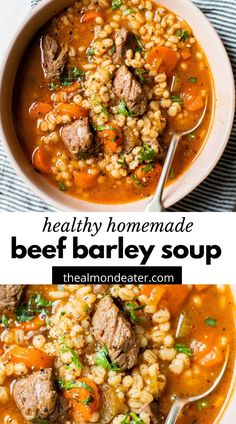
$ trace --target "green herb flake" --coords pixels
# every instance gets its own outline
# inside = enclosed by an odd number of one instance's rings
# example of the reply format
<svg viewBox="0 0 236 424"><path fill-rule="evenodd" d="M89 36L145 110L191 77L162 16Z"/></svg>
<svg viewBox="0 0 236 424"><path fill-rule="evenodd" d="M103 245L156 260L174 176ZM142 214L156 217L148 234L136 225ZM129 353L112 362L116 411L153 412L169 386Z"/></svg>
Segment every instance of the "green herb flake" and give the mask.
<svg viewBox="0 0 236 424"><path fill-rule="evenodd" d="M101 113L105 114L108 118L110 114L106 106L102 104L101 105Z"/></svg>
<svg viewBox="0 0 236 424"><path fill-rule="evenodd" d="M122 102L121 100L117 107L117 112L125 116L126 117L131 117L135 115L129 110L127 105L125 101L126 100L122 100Z"/></svg>
<svg viewBox="0 0 236 424"><path fill-rule="evenodd" d="M138 179L137 175L134 174L132 177L136 185L140 188L142 188L143 187L141 182L139 178Z"/></svg>
<svg viewBox="0 0 236 424"><path fill-rule="evenodd" d="M174 168L171 168L169 175L169 177L172 181L175 177L175 173Z"/></svg>
<svg viewBox="0 0 236 424"><path fill-rule="evenodd" d="M150 163L148 164L144 167L141 169L144 173L148 173L153 169L154 165L153 163Z"/></svg>
<svg viewBox="0 0 236 424"><path fill-rule="evenodd" d="M132 418L131 423L134 424L144 424L144 422L136 413L132 412L130 412L130 417Z"/></svg>
<svg viewBox="0 0 236 424"><path fill-rule="evenodd" d="M60 316L65 316L66 312L65 311L61 311Z"/></svg>
<svg viewBox="0 0 236 424"><path fill-rule="evenodd" d="M111 54L113 55L116 51L116 47L114 44L111 48Z"/></svg>
<svg viewBox="0 0 236 424"><path fill-rule="evenodd" d="M125 157L122 158L121 156L121 158L117 160L117 163L122 167L126 169L128 168L128 166L126 162Z"/></svg>
<svg viewBox="0 0 236 424"><path fill-rule="evenodd" d="M144 48L141 41L137 35L135 35L135 37L137 45L135 49L135 52L140 52L140 53L146 50Z"/></svg>
<svg viewBox="0 0 236 424"><path fill-rule="evenodd" d="M172 95L171 98L172 101L176 103L183 104L183 99L177 95Z"/></svg>
<svg viewBox="0 0 236 424"><path fill-rule="evenodd" d="M58 181L57 180L57 185L60 191L66 191L67 189L66 185L62 182Z"/></svg>
<svg viewBox="0 0 236 424"><path fill-rule="evenodd" d="M127 302L125 306L126 309L130 316L131 321L135 323L142 321L142 319L138 316L137 316L136 312L144 309L146 305L145 304L141 305L139 305L136 303L131 302Z"/></svg>
<svg viewBox="0 0 236 424"><path fill-rule="evenodd" d="M47 316L50 311L52 306L52 302L47 300L48 299L43 298L41 294L36 294L32 296L31 297L27 304L21 304L17 307L16 312L16 320L19 322L25 322L30 321L37 315L41 314Z"/></svg>
<svg viewBox="0 0 236 424"><path fill-rule="evenodd" d="M58 85L53 82L50 82L49 85L49 89L52 91L56 90L58 87Z"/></svg>
<svg viewBox="0 0 236 424"><path fill-rule="evenodd" d="M188 78L188 81L195 84L196 82L197 84L198 79L199 78L195 77L192 76Z"/></svg>
<svg viewBox="0 0 236 424"><path fill-rule="evenodd" d="M120 8L123 4L124 3L120 0L112 0L112 10L116 10Z"/></svg>
<svg viewBox="0 0 236 424"><path fill-rule="evenodd" d="M179 41L185 42L187 39L188 37L189 39L189 32L187 30L179 29L176 32L176 34L179 39Z"/></svg>
<svg viewBox="0 0 236 424"><path fill-rule="evenodd" d="M174 348L180 353L183 353L189 356L192 356L193 352L193 350L185 345L180 343L176 344L175 344Z"/></svg>
<svg viewBox="0 0 236 424"><path fill-rule="evenodd" d="M71 359L74 364L78 369L82 369L84 368L80 360L78 355L77 354L67 343L65 339L64 334L61 338L61 343L63 346L62 353L69 352L70 352L71 356Z"/></svg>
<svg viewBox="0 0 236 424"><path fill-rule="evenodd" d="M145 82L145 80L144 75L145 75L149 72L144 69L140 68L136 68L134 72L137 77L139 78L140 82Z"/></svg>
<svg viewBox="0 0 236 424"><path fill-rule="evenodd" d="M83 404L87 406L91 404L94 400L94 397L90 395L86 400L82 401Z"/></svg>
<svg viewBox="0 0 236 424"><path fill-rule="evenodd" d="M75 82L77 81L78 82L82 81L83 77L85 76L85 72L79 68L75 66L69 68L68 72L66 75L62 75L60 83L62 87L66 87L71 85Z"/></svg>
<svg viewBox="0 0 236 424"><path fill-rule="evenodd" d="M102 346L104 347L98 352L96 354L95 364L98 366L102 366L104 368L109 370L118 371L120 370L118 366L110 361L108 350L106 346Z"/></svg>
<svg viewBox="0 0 236 424"><path fill-rule="evenodd" d="M126 9L123 13L124 16L126 16L130 14L134 13L137 11L133 8L129 8L131 9Z"/></svg>
<svg viewBox="0 0 236 424"><path fill-rule="evenodd" d="M209 402L207 398L201 400L198 400L196 403L198 410L201 411L203 409L207 408L209 406Z"/></svg>
<svg viewBox="0 0 236 424"><path fill-rule="evenodd" d="M130 418L129 414L126 414L124 418L121 420L120 424L130 424Z"/></svg>
<svg viewBox="0 0 236 424"><path fill-rule="evenodd" d="M156 157L157 153L148 145L146 144L144 145L143 145L139 153L139 155L138 159L139 163L149 163L154 161Z"/></svg>
<svg viewBox="0 0 236 424"><path fill-rule="evenodd" d="M95 51L93 47L90 47L87 51L87 57L90 62L92 61L94 54L95 56Z"/></svg>
<svg viewBox="0 0 236 424"><path fill-rule="evenodd" d="M209 317L204 321L206 325L213 327L216 327L217 325L217 320L211 317Z"/></svg>
<svg viewBox="0 0 236 424"><path fill-rule="evenodd" d="M5 327L9 327L9 321L10 321L8 317L4 314L4 316L3 314L0 320L0 321Z"/></svg>

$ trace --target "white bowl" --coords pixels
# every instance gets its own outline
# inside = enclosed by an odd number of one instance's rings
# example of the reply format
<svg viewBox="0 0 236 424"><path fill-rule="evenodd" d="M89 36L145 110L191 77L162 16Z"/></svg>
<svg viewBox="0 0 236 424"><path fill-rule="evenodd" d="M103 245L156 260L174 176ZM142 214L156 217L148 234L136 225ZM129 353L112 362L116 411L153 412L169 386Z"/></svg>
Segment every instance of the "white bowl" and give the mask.
<svg viewBox="0 0 236 424"><path fill-rule="evenodd" d="M161 0L157 2L168 8L186 20L192 28L195 35L205 52L208 59L213 76L215 87L215 109L211 127L205 144L200 154L190 167L174 182L166 187L164 194L164 207L169 207L184 197L203 181L212 170L221 156L227 143L230 133L234 116L235 98L234 81L231 66L227 54L219 37L209 22L199 9L188 0ZM32 37L39 28L55 14L74 1L68 0L44 0L31 12L18 30L7 54L0 79L1 138L13 166L33 192L60 210L71 211L144 211L148 199L119 205L111 205L97 204L83 201L64 194L52 186L41 176L35 172L23 153L16 136L11 109L11 95L17 68L23 53Z"/></svg>

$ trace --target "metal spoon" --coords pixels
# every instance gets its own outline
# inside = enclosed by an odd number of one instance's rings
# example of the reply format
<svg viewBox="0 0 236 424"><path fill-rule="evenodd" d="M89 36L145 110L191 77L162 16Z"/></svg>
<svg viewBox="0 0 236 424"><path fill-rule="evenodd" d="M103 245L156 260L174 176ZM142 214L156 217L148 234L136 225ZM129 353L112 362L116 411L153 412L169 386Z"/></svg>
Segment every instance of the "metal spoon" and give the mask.
<svg viewBox="0 0 236 424"><path fill-rule="evenodd" d="M194 127L186 131L180 133L178 132L174 132L170 143L165 161L163 167L156 189L155 193L152 199L148 202L146 206L145 211L152 212L161 212L165 211L162 202L162 196L164 188L170 169L175 153L178 144L181 138L195 131L201 124L205 116L207 108L208 101L208 97L206 95L204 108L202 114L197 123Z"/></svg>
<svg viewBox="0 0 236 424"><path fill-rule="evenodd" d="M217 386L221 380L225 371L228 362L230 350L230 346L228 344L226 351L226 353L224 363L220 372L213 384L207 391L197 396L190 397L186 398L176 398L172 406L167 418L165 422L165 424L175 424L178 417L180 413L183 408L187 403L194 402L198 401L207 396L214 391Z"/></svg>

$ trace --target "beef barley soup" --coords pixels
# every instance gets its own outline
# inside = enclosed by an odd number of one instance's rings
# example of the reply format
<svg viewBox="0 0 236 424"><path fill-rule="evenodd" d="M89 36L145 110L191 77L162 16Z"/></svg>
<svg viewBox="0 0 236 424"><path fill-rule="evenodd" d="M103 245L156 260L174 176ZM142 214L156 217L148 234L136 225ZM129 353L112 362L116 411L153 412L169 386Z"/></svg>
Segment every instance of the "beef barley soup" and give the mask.
<svg viewBox="0 0 236 424"><path fill-rule="evenodd" d="M228 286L206 286L110 285L88 285L38 286L0 285L0 411L1 423L8 424L86 424L90 423L109 424L163 424L175 396L184 396L202 393L211 385L221 369L227 345L231 346L230 358L223 379L217 388L210 396L185 408L177 424L212 424L221 411L231 383L235 361L235 339L234 306L232 294Z"/></svg>
<svg viewBox="0 0 236 424"><path fill-rule="evenodd" d="M130 202L144 198L154 192L162 167L171 135L174 129L182 130L194 126L203 109L206 96L209 100L206 118L200 128L181 141L169 176L169 183L185 171L200 152L209 128L213 105L212 77L206 57L187 22L168 10L149 0L103 0L95 1L81 0L53 18L35 37L25 54L19 69L15 84L13 103L16 130L24 150L35 169L60 190L86 201L108 204Z"/></svg>

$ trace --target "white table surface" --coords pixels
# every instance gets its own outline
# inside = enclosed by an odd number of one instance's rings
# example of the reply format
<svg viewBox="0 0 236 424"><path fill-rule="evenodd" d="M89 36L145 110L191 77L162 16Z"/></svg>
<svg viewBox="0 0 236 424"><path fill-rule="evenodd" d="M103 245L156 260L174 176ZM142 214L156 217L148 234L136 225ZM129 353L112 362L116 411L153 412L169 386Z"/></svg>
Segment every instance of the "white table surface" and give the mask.
<svg viewBox="0 0 236 424"><path fill-rule="evenodd" d="M6 51L13 35L17 28L26 16L30 9L30 0L0 0L0 60L0 66L3 59Z"/></svg>

